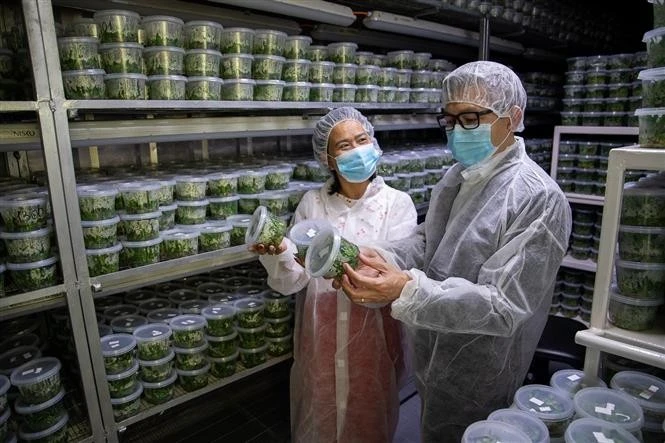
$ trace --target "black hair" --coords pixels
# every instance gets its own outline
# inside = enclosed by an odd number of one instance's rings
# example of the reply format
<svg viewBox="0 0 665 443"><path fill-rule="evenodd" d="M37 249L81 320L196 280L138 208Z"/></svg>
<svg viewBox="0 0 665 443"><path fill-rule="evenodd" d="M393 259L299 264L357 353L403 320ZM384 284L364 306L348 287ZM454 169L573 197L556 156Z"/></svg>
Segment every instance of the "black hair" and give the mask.
<svg viewBox="0 0 665 443"><path fill-rule="evenodd" d="M336 170L330 170L330 174L332 175L333 179L333 183L331 183L330 187L328 190L328 194L332 196L333 195L340 192L341 191L341 187L338 175ZM372 182L377 176L377 175L376 171L370 176L369 181Z"/></svg>

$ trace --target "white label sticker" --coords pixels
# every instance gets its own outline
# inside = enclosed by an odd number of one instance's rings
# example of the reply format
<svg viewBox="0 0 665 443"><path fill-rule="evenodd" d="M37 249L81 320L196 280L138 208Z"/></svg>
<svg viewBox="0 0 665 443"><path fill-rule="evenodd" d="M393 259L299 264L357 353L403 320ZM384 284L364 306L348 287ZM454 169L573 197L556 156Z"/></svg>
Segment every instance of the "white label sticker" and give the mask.
<svg viewBox="0 0 665 443"><path fill-rule="evenodd" d="M546 406L539 408L540 412L550 412L553 410L550 407Z"/></svg>
<svg viewBox="0 0 665 443"><path fill-rule="evenodd" d="M315 237L318 231L312 228L310 228L306 233L307 237L311 239L311 238Z"/></svg>
<svg viewBox="0 0 665 443"><path fill-rule="evenodd" d="M117 340L113 341L110 341L109 344L111 345L115 345L119 344L119 341Z"/></svg>
<svg viewBox="0 0 665 443"><path fill-rule="evenodd" d="M538 406L541 406L545 403L537 398L533 397L528 400Z"/></svg>
<svg viewBox="0 0 665 443"><path fill-rule="evenodd" d="M182 322L182 324L187 325L195 324L196 322L193 320L186 320Z"/></svg>
<svg viewBox="0 0 665 443"><path fill-rule="evenodd" d="M30 353L25 353L22 355L25 360L28 360L32 358L32 354ZM15 361L16 358L12 358L11 360L12 362Z"/></svg>
<svg viewBox="0 0 665 443"><path fill-rule="evenodd" d="M651 391L647 389L646 389L639 394L639 396L648 400L652 397L654 393Z"/></svg>
<svg viewBox="0 0 665 443"><path fill-rule="evenodd" d="M157 330L153 330L152 332L152 336L154 337L157 336L162 335L162 331Z"/></svg>
<svg viewBox="0 0 665 443"><path fill-rule="evenodd" d="M594 409L595 412L599 414L610 415L612 415L612 409L610 409L606 407L596 406Z"/></svg>
<svg viewBox="0 0 665 443"><path fill-rule="evenodd" d="M593 432L593 434L595 438L598 443L614 443L614 440L606 437L603 432Z"/></svg>
<svg viewBox="0 0 665 443"><path fill-rule="evenodd" d="M33 368L26 370L22 372L22 375L26 375L31 374L35 372L34 368Z"/></svg>
<svg viewBox="0 0 665 443"><path fill-rule="evenodd" d="M583 378L576 374L573 374L569 376L566 378L570 381L574 382L580 380L581 378Z"/></svg>
<svg viewBox="0 0 665 443"><path fill-rule="evenodd" d="M121 345L117 342L114 343L109 346L112 348L116 348L120 346Z"/></svg>
<svg viewBox="0 0 665 443"><path fill-rule="evenodd" d="M42 367L38 367L36 368L35 369L35 374L40 374L42 372L43 368Z"/></svg>
<svg viewBox="0 0 665 443"><path fill-rule="evenodd" d="M653 385L652 385L647 389L650 391L655 393L660 389L657 386Z"/></svg>

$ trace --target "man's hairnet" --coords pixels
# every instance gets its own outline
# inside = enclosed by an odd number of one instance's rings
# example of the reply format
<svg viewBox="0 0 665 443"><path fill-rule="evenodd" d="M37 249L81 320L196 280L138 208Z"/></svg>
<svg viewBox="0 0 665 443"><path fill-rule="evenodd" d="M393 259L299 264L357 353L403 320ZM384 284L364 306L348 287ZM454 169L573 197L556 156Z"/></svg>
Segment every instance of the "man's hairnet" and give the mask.
<svg viewBox="0 0 665 443"><path fill-rule="evenodd" d="M443 81L443 106L449 103L470 103L491 110L501 117L510 117L514 128L514 132L524 131L524 112L526 108L527 96L526 92L519 77L508 67L499 63L488 61L477 61L462 65L448 74ZM520 108L522 112L520 121L516 122L512 120L512 116L510 112L515 106Z"/></svg>
<svg viewBox="0 0 665 443"><path fill-rule="evenodd" d="M331 132L336 125L344 121L351 120L359 122L370 137L371 137L376 148L381 150L374 136L374 128L367 118L354 108L350 107L340 107L331 111L320 119L314 127L312 141L314 156L324 169L329 170L327 151L329 138Z"/></svg>

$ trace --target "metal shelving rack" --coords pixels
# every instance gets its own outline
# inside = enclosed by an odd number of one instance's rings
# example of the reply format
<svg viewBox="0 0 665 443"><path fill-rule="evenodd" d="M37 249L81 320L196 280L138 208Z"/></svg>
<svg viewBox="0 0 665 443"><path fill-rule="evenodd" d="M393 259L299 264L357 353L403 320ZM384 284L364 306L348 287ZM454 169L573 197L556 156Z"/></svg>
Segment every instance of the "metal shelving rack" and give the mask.
<svg viewBox="0 0 665 443"><path fill-rule="evenodd" d="M617 127L595 126L555 126L554 131L550 175L555 181L557 177L558 158L561 136L565 134L590 135L619 136L633 136L637 137L639 131L637 127ZM605 196L588 195L572 193L565 194L570 203L600 206L604 206L605 202ZM569 268L591 272L596 272L597 264L590 259L584 260L578 260L568 255L562 261L562 266Z"/></svg>
<svg viewBox="0 0 665 443"><path fill-rule="evenodd" d="M646 331L630 331L615 327L608 322L607 315L609 304L609 293L612 277L613 264L620 217L621 200L626 169L665 170L665 149L647 149L635 146L614 149L610 151L606 191L606 203L603 210L602 226L598 260L598 269L595 282L590 329L578 332L575 339L578 344L587 346L584 371L592 376L598 374L602 352L617 355L657 367L665 369L665 320L658 320L654 329Z"/></svg>

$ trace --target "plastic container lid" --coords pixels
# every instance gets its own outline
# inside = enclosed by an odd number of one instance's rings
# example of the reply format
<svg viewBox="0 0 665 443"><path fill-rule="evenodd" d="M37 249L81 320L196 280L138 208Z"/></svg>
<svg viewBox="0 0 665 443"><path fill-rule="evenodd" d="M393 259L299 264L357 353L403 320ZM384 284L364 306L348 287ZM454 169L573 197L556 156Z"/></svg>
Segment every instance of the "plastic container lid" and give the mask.
<svg viewBox="0 0 665 443"><path fill-rule="evenodd" d="M266 323L270 323L274 324L285 323L290 321L293 315L289 312L287 316L282 317L278 318L267 317L264 319ZM290 298L285 298L289 303L290 305L291 300Z"/></svg>
<svg viewBox="0 0 665 443"><path fill-rule="evenodd" d="M635 399L623 392L603 387L589 387L581 390L576 393L573 400L576 412L579 417L594 417L620 426L630 432L638 432L644 423L644 415L642 409Z"/></svg>
<svg viewBox="0 0 665 443"><path fill-rule="evenodd" d="M226 224L226 222L222 223L214 223L208 222L199 230L200 234L213 234L227 232L231 231L233 227L230 225Z"/></svg>
<svg viewBox="0 0 665 443"><path fill-rule="evenodd" d="M139 369L139 364L138 360L134 360L132 367L120 373L116 374L106 374L106 381L115 381L124 379L129 377L137 373Z"/></svg>
<svg viewBox="0 0 665 443"><path fill-rule="evenodd" d="M233 332L227 335L223 336L212 336L206 335L206 340L209 342L224 342L233 340L238 337L238 333L235 329Z"/></svg>
<svg viewBox="0 0 665 443"><path fill-rule="evenodd" d="M572 400L564 393L546 385L534 384L520 387L516 392L514 398L516 406L520 409L534 413L540 419L547 422L570 418L574 413L574 405ZM545 405L544 399L538 397L546 395L556 400L560 404L562 411L558 412L552 411L550 407Z"/></svg>
<svg viewBox="0 0 665 443"><path fill-rule="evenodd" d="M84 69L82 70L81 70L62 71L62 76L65 77L73 77L83 75L99 75L104 76L106 72L102 69Z"/></svg>
<svg viewBox="0 0 665 443"><path fill-rule="evenodd" d="M533 443L549 443L549 432L546 426L541 420L529 413L520 410L509 408L495 410L487 418L487 420L498 421L510 424L516 427L525 433L529 437Z"/></svg>
<svg viewBox="0 0 665 443"><path fill-rule="evenodd" d="M245 328L238 326L236 326L236 331L240 333L248 334L257 333L263 332L267 327L267 324L263 324L254 328Z"/></svg>
<svg viewBox="0 0 665 443"><path fill-rule="evenodd" d="M199 375L206 374L209 372L211 366L209 362L205 362L207 363L202 367L197 369L191 370L185 370L177 368L176 367L176 371L177 375L188 376L195 376Z"/></svg>
<svg viewBox="0 0 665 443"><path fill-rule="evenodd" d="M137 13L132 11L127 10L113 9L108 10L104 10L98 11L93 14L93 18L95 19L103 17L116 15L134 17L138 19L141 16Z"/></svg>
<svg viewBox="0 0 665 443"><path fill-rule="evenodd" d="M17 387L30 384L38 383L54 375L58 374L62 366L59 360L53 357L43 357L28 362L13 370L10 377L11 384Z"/></svg>
<svg viewBox="0 0 665 443"><path fill-rule="evenodd" d="M258 206L254 212L252 216L247 230L245 234L245 242L248 244L254 244L258 239L261 233L268 218L269 213L266 207L262 206Z"/></svg>
<svg viewBox="0 0 665 443"><path fill-rule="evenodd" d="M170 326L166 324L162 323L153 323L144 325L137 328L133 331L133 335L137 342L138 343L143 343L150 342L167 339L172 335L172 331Z"/></svg>
<svg viewBox="0 0 665 443"><path fill-rule="evenodd" d="M118 398L111 398L111 404L115 406L120 405L131 402L136 400L140 397L143 392L143 385L140 383L136 383L134 392L124 397Z"/></svg>
<svg viewBox="0 0 665 443"><path fill-rule="evenodd" d="M168 294L168 300L172 303L176 305L184 302L198 300L199 296L195 290L191 289L184 288L180 288L170 291Z"/></svg>
<svg viewBox="0 0 665 443"><path fill-rule="evenodd" d="M179 310L180 314L200 314L202 310L210 305L209 301L201 300L194 300L192 301L184 302L179 305Z"/></svg>
<svg viewBox="0 0 665 443"><path fill-rule="evenodd" d="M103 311L103 316L106 318L111 320L117 317L119 317L138 314L139 309L136 305L130 304L122 304L120 305L112 306L108 308Z"/></svg>
<svg viewBox="0 0 665 443"><path fill-rule="evenodd" d="M226 79L222 81L224 85L237 84L248 84L255 85L257 81L250 79Z"/></svg>
<svg viewBox="0 0 665 443"><path fill-rule="evenodd" d="M624 296L619 293L617 288L613 286L610 296L611 301L615 301L623 304L642 307L654 307L659 306L665 304L665 296L655 299L644 299L629 297Z"/></svg>
<svg viewBox="0 0 665 443"><path fill-rule="evenodd" d="M254 299L242 299L235 302L234 305L235 309L239 312L245 312L250 313L262 311L264 308L264 303L262 300Z"/></svg>
<svg viewBox="0 0 665 443"><path fill-rule="evenodd" d="M104 226L110 226L119 223L120 219L121 218L117 215L112 218L102 220L88 221L82 220L80 225L84 228Z"/></svg>
<svg viewBox="0 0 665 443"><path fill-rule="evenodd" d="M19 438L23 441L29 441L42 440L54 434L66 426L69 420L69 416L67 412L63 412L58 422L43 431L31 433L27 432L20 426L18 433Z"/></svg>
<svg viewBox="0 0 665 443"><path fill-rule="evenodd" d="M486 441L506 442L515 443L531 443L532 441L525 433L515 426L510 424L499 421L488 420L484 420L473 423L467 427L462 437L461 443L478 443Z"/></svg>
<svg viewBox="0 0 665 443"><path fill-rule="evenodd" d="M327 45L328 50L329 49L333 49L339 47L351 47L357 49L358 47L357 43L351 42L335 42Z"/></svg>
<svg viewBox="0 0 665 443"><path fill-rule="evenodd" d="M195 239L199 237L199 230L194 230L172 229L174 230L163 231L161 235L164 241L173 240L184 240Z"/></svg>
<svg viewBox="0 0 665 443"><path fill-rule="evenodd" d="M619 227L619 232L625 232L637 234L656 234L665 235L665 227L653 227L633 226L620 224Z"/></svg>
<svg viewBox="0 0 665 443"><path fill-rule="evenodd" d="M235 227L242 227L247 228L250 224L252 215L246 214L238 214L229 216L225 219Z"/></svg>
<svg viewBox="0 0 665 443"><path fill-rule="evenodd" d="M142 241L133 241L121 240L123 247L128 248L140 248L153 246L161 243L163 240L161 236L154 239Z"/></svg>
<svg viewBox="0 0 665 443"><path fill-rule="evenodd" d="M8 376L11 374L12 370L28 362L41 357L41 352L39 348L35 346L19 346L0 355L0 373L4 374Z"/></svg>
<svg viewBox="0 0 665 443"><path fill-rule="evenodd" d="M175 52L183 54L185 54L185 49L180 47L174 46L148 46L144 47L144 53L155 52L165 51L170 52ZM161 76L153 76L156 77L163 77ZM167 77L171 77L173 76L169 76Z"/></svg>
<svg viewBox="0 0 665 443"><path fill-rule="evenodd" d="M143 316L134 314L132 315L128 315L117 317L113 319L109 323L114 332L119 333L124 333L131 334L135 329L148 323L148 320Z"/></svg>
<svg viewBox="0 0 665 443"><path fill-rule="evenodd" d="M236 309L231 306L224 306L209 306L201 310L201 314L204 318L212 320L221 320L235 317Z"/></svg>
<svg viewBox="0 0 665 443"><path fill-rule="evenodd" d="M307 252L305 261L307 269L312 277L320 277L327 273L330 267L333 263L339 250L341 242L341 237L333 228L320 231L318 235L313 239Z"/></svg>
<svg viewBox="0 0 665 443"><path fill-rule="evenodd" d="M640 71L638 75L638 80L649 81L655 80L656 81L665 80L665 67L659 67L658 68L648 69Z"/></svg>
<svg viewBox="0 0 665 443"><path fill-rule="evenodd" d="M172 318L169 323L170 326L173 331L191 331L204 328L207 323L205 317L198 315L179 315L179 316Z"/></svg>
<svg viewBox="0 0 665 443"><path fill-rule="evenodd" d="M646 116L660 116L665 115L665 108L660 107L662 108L639 108L635 111L634 115L639 116L637 117Z"/></svg>
<svg viewBox="0 0 665 443"><path fill-rule="evenodd" d="M638 262L622 260L617 258L615 261L615 266L627 269L630 269L646 271L665 271L665 263L656 263Z"/></svg>
<svg viewBox="0 0 665 443"><path fill-rule="evenodd" d="M43 267L50 266L54 264L58 261L58 257L51 257L46 259L35 262L25 263L12 263L6 262L6 269L10 271L18 271L29 270Z"/></svg>
<svg viewBox="0 0 665 443"><path fill-rule="evenodd" d="M622 371L615 374L610 382L611 388L626 392L627 394L636 399L643 409L658 411L662 414L665 413L665 381L655 376L635 371Z"/></svg>
<svg viewBox="0 0 665 443"><path fill-rule="evenodd" d="M170 386L175 383L178 377L178 373L176 371L172 371L170 376L165 380L157 382L148 382L141 380L140 382L144 389L157 389Z"/></svg>
<svg viewBox="0 0 665 443"><path fill-rule="evenodd" d="M239 350L236 350L234 354L224 357L216 357L208 356L207 359L212 362L215 363L224 363L236 361L239 355Z"/></svg>
<svg viewBox="0 0 665 443"><path fill-rule="evenodd" d="M661 37L665 34L665 27L659 27L646 32L643 37L642 43L643 42L647 42L656 38Z"/></svg>
<svg viewBox="0 0 665 443"><path fill-rule="evenodd" d="M169 353L165 357L155 360L142 360L138 359L139 364L142 366L157 366L162 365L171 361L175 358L175 353L173 349L169 349Z"/></svg>
<svg viewBox="0 0 665 443"><path fill-rule="evenodd" d="M142 220L149 219L153 219L161 217L161 211L156 211L154 212L143 213L137 214L133 214L121 213L119 217L121 220L126 221Z"/></svg>
<svg viewBox="0 0 665 443"><path fill-rule="evenodd" d="M239 346L238 349L239 352L245 354L253 354L265 352L268 348L268 344L267 343L257 348L244 348ZM241 331L242 328L238 328L239 332L252 332L251 330ZM255 329L259 329L267 327L264 324L262 327L256 328L252 328Z"/></svg>
<svg viewBox="0 0 665 443"><path fill-rule="evenodd" d="M564 437L566 443L574 443L584 441L595 441L599 443L606 443L615 442L618 438L623 443L639 443L639 440L629 432L617 425L595 418L582 418L573 421L566 430Z"/></svg>
<svg viewBox="0 0 665 443"><path fill-rule="evenodd" d="M112 357L121 355L131 351L136 347L136 340L132 335L119 333L121 334L114 334L100 338L102 354L105 357Z"/></svg>

